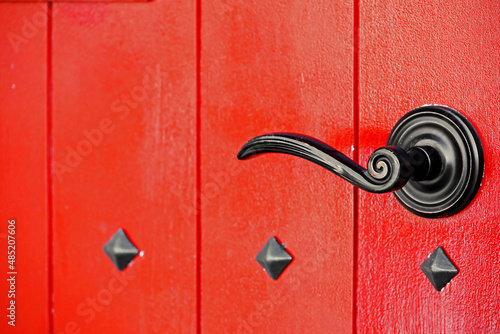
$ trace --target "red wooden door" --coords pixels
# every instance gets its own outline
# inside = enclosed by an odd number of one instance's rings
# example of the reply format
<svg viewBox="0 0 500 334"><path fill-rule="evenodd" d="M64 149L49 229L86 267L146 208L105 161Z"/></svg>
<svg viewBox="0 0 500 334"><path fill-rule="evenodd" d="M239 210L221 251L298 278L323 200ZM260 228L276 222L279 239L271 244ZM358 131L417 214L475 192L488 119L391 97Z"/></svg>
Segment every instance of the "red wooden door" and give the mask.
<svg viewBox="0 0 500 334"><path fill-rule="evenodd" d="M1 63L0 214L4 228L0 232L2 252L8 248L8 221L16 221L16 298L7 297L11 284L2 279L2 310L16 300L16 328L3 313L0 332L25 333L390 333L498 333L499 321L497 198L498 121L499 5L468 0L438 2L372 1L353 2L281 1L254 2L157 0L143 3L0 4ZM248 139L266 133L283 131L307 134L322 140L365 166L370 153L384 144L395 122L412 108L431 103L449 105L464 114L476 127L484 148L486 164L482 185L474 201L463 211L449 218L425 219L406 211L391 194L375 195L361 191L309 161L283 155L268 155L251 161L238 161L235 154ZM460 271L442 291L436 291L418 267L440 245ZM255 257L271 237L276 237L294 259L275 281L263 270ZM103 245L121 228L141 253L121 272L103 252ZM2 274L10 272L7 255L0 259Z"/></svg>

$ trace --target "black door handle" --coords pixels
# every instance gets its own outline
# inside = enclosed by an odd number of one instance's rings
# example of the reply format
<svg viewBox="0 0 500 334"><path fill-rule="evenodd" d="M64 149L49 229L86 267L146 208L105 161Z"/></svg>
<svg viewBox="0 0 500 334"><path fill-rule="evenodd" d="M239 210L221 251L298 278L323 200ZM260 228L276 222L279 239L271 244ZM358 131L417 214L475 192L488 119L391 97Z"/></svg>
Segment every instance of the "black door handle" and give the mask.
<svg viewBox="0 0 500 334"><path fill-rule="evenodd" d="M267 134L253 138L244 145L238 154L238 159L245 159L263 153L284 153L304 158L323 167L363 190L374 193L383 193L395 191L396 198L408 209L418 215L426 217L440 217L455 214L467 206L476 194L482 179L484 164L483 150L477 132L466 118L451 108L433 105L418 108L405 115L392 130L386 146L375 150L369 158L367 170L335 149L315 139L306 136L284 133Z"/></svg>
<svg viewBox="0 0 500 334"><path fill-rule="evenodd" d="M346 156L333 148L313 138L300 135L280 133L257 136L244 145L238 154L238 159L245 159L261 153L285 153L306 159L323 167L363 190L374 193L383 193L395 191L404 186L411 176L416 174L427 175L431 169L441 168L441 162L439 156L435 154L426 154L434 150L430 147L413 147L407 152L399 147L391 146L382 147L373 152L369 159L367 169L357 164Z"/></svg>

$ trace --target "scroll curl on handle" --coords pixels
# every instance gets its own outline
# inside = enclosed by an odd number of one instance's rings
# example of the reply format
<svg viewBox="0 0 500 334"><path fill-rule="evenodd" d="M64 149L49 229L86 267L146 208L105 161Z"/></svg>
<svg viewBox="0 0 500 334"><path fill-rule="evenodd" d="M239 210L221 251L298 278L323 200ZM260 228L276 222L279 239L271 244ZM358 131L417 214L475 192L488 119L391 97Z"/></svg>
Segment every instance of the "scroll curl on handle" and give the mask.
<svg viewBox="0 0 500 334"><path fill-rule="evenodd" d="M383 193L395 191L404 186L415 170L410 161L410 157L403 149L393 146L382 147L373 152L369 159L367 170L359 165L340 152L316 139L301 135L285 133L275 133L256 137L247 142L242 148L237 156L239 160L246 159L264 153L282 153L296 156L308 160L321 166L354 185L366 191L374 193Z"/></svg>

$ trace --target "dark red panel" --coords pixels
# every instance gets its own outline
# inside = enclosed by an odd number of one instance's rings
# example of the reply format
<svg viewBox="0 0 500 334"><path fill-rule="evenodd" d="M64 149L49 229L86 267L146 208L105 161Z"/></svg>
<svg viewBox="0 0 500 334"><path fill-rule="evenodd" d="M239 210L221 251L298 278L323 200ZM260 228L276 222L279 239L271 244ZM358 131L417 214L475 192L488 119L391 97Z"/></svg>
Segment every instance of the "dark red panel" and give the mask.
<svg viewBox="0 0 500 334"><path fill-rule="evenodd" d="M47 333L49 328L48 313L48 228L47 193L48 189L47 136L47 6L34 4L17 5L13 4L0 4L0 103L0 274L0 300L1 310L0 333ZM11 242L15 241L15 257L14 270L10 270L7 255L8 220L15 219L15 233ZM8 325L9 304L11 300L15 300L15 327ZM15 276L15 289L11 290L6 279ZM7 272L16 272L17 274L7 276ZM13 297L11 291L15 291Z"/></svg>
<svg viewBox="0 0 500 334"><path fill-rule="evenodd" d="M293 157L270 155L243 162L236 160L236 154L246 141L257 135L277 131L304 133L329 143L348 155L353 153L352 60L352 3L301 1L246 3L231 1L202 1L201 133L202 301L202 330L206 333L351 333L353 233L353 190L350 185L312 163ZM255 256L271 236L276 236L293 255L294 260L278 280L273 281L256 262Z"/></svg>
<svg viewBox="0 0 500 334"><path fill-rule="evenodd" d="M183 206L193 203L195 198L195 124L196 75L195 42L195 2L160 0L143 4L75 4L54 5L53 65L54 89L54 203L55 221L54 244L55 328L57 333L80 329L84 332L121 333L191 333L195 331L196 313L196 234L195 217L182 211ZM123 228L134 243L142 252L124 272L122 277L101 249L118 228Z"/></svg>
<svg viewBox="0 0 500 334"><path fill-rule="evenodd" d="M497 333L500 329L498 318L498 307L500 303L498 223L499 199L498 193L500 148L499 118L500 82L498 78L500 35L500 6L492 2L464 1L433 2L409 1L362 1L360 10L360 147L364 164L374 149L384 144L392 127L399 118L411 109L426 104L443 104L459 110L476 126L484 147L486 164L482 185L475 199L466 210L452 217L432 220L418 217L403 209L392 195L360 194L358 322L359 332L366 333L394 332L415 333ZM459 269L459 273L443 291L437 293L418 267L437 246L442 246Z"/></svg>

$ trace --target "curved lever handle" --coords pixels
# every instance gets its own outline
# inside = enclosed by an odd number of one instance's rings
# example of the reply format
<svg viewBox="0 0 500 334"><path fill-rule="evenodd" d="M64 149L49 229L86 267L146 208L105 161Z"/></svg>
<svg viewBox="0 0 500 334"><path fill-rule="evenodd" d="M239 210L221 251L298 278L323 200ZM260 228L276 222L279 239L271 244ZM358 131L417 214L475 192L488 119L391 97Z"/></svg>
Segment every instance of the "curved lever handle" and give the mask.
<svg viewBox="0 0 500 334"><path fill-rule="evenodd" d="M246 159L262 153L284 153L300 157L315 163L323 167L363 190L374 193L383 193L395 191L403 187L412 175L421 179L428 177L432 174L432 165L436 165L438 157L432 154L432 149L424 146L420 147L413 147L407 152L401 148L394 146L388 146L382 147L373 152L369 159L367 170L357 164L346 156L333 148L315 139L306 136L284 133L276 133L256 137L247 142L238 153L238 159Z"/></svg>
<svg viewBox="0 0 500 334"><path fill-rule="evenodd" d="M402 206L415 214L423 217L434 218L449 216L461 211L471 202L480 187L484 169L484 155L480 139L473 125L460 113L446 106L426 105L413 110L402 117L396 124L389 135L386 146L375 150L369 158L367 169L363 168L338 151L315 139L301 135L282 133L270 134L257 137L247 142L238 154L238 159L245 159L259 154L272 152L289 154L309 160L323 167L363 190L375 193L382 193L394 191L394 195Z"/></svg>

